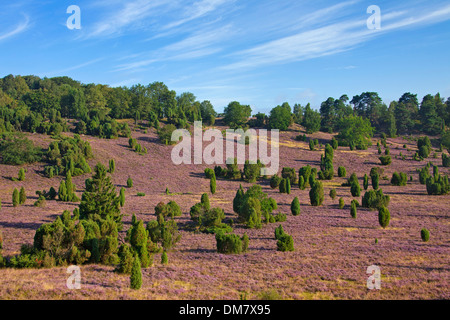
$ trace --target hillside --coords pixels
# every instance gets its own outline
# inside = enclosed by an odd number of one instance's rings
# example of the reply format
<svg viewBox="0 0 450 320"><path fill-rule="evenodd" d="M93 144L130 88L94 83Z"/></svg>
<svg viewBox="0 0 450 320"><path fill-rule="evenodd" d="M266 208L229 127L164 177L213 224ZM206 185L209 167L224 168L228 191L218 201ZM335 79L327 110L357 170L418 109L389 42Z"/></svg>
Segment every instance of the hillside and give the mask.
<svg viewBox="0 0 450 320"><path fill-rule="evenodd" d="M110 140L87 136L81 136L92 145L94 158L88 162L93 169L98 161L106 165L110 159L115 159L116 170L111 179L118 190L125 186L128 176L133 179L134 187L126 190L126 201L122 211L126 229L119 234L122 240L130 225L132 214L146 223L155 219L154 208L160 202L177 201L184 215L176 218L182 234L181 242L169 254L169 266L160 265L160 254L154 255L154 265L143 270L143 288L138 292L129 289L129 277L116 274L113 267L90 265L82 266L82 290L70 290L66 289L66 268L30 270L0 269L0 299L239 299L240 295L246 293L249 299L449 299L450 259L450 233L449 218L450 196L428 196L424 185L420 184L416 169L422 169L428 160L439 166L440 172L449 175L449 168L443 168L440 156L420 162L411 159L417 149L416 142L400 138L387 139L393 161L390 166L384 167L387 180L380 179L380 187L390 198L391 223L387 229L379 228L377 212L359 208L357 220L350 217L350 203L353 198L348 187L341 186L347 179L335 177L332 181L324 181L325 205L313 208L309 203L308 189L302 190L293 185L291 195L282 194L270 188L268 181L259 181L264 191L278 202L277 212L287 213L287 221L282 223L284 230L294 237L295 252L277 252L274 230L279 224L269 224L260 229L246 229L241 225L234 225L235 234L243 235L245 231L251 239L248 252L242 255L225 255L217 253L214 235L194 233L183 229L190 223L189 209L200 200L201 194L209 191L209 181L203 174L206 165L174 165L170 158L172 147L160 143L153 128L148 133L132 131L132 137L149 150L147 155L140 155L129 148L127 137ZM19 170L17 166L0 165L0 226L4 239L3 256L19 254L21 244L32 243L35 232L41 224L51 222L66 209L74 210L77 204L48 201L45 209L32 206L37 199L34 191L58 187L62 177L46 178L42 174L45 163L21 166L27 170L25 182L13 182L10 177L16 177ZM307 142L296 141L295 137L304 132L302 127L296 125L288 131L280 133L280 171L284 167L300 168L307 165L319 168L323 147L311 152ZM356 172L362 187L362 177L379 164L375 138L373 145L364 151L350 151L348 147L339 147L334 156L334 169L343 166L347 169L347 177ZM211 206L224 208L227 218L236 218L232 203L240 183L246 189L253 184L240 181L231 181L218 178L217 193L210 196ZM366 268L374 264L381 268L383 291L369 291L366 287ZM13 207L11 197L13 189L24 186L28 198L24 206ZM390 186L390 179L396 170L414 178L404 187ZM26 133L27 137L43 148L47 148L52 139L46 135ZM90 174L72 178L80 198L84 188L84 182ZM294 197L299 197L302 215L292 217L290 206ZM332 135L320 132L308 137L318 138L323 146L332 139ZM420 231L423 227L431 231L431 240L427 243L421 242ZM338 197L333 201L329 196L329 191L334 188ZM346 207L339 210L338 201L342 196ZM394 158L401 153L407 157L406 161ZM145 194L144 198L137 196L137 192ZM166 187L171 191L170 195L165 194Z"/></svg>

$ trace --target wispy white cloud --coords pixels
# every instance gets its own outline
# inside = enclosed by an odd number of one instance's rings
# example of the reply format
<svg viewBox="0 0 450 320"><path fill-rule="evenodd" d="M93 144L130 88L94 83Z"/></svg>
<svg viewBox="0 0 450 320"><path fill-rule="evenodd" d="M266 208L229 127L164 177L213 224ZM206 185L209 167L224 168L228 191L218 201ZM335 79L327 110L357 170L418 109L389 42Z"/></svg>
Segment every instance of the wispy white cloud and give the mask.
<svg viewBox="0 0 450 320"><path fill-rule="evenodd" d="M159 13L155 10L159 7L166 6L169 2L166 0L135 0L133 1L128 1L120 8L116 8L108 15L97 23L89 33L86 38L102 36L108 36L119 33L125 28L135 24L153 15L154 16Z"/></svg>
<svg viewBox="0 0 450 320"><path fill-rule="evenodd" d="M43 75L49 77L60 75L62 75L68 72L80 69L92 65L101 61L105 59L103 58L97 58L74 66L59 70L47 72Z"/></svg>
<svg viewBox="0 0 450 320"><path fill-rule="evenodd" d="M170 23L162 29L170 29L181 25L186 23L204 16L212 12L222 5L228 3L236 2L234 0L201 0L194 3L191 7L186 9L186 13L183 18L176 21Z"/></svg>
<svg viewBox="0 0 450 320"><path fill-rule="evenodd" d="M25 20L23 21L18 25L17 25L15 29L6 33L2 34L0 34L0 41L5 40L23 32L27 30L30 25L30 21L28 16L25 15Z"/></svg>
<svg viewBox="0 0 450 320"><path fill-rule="evenodd" d="M140 54L139 57L144 57L139 60L125 63L117 66L116 71L120 71L141 70L142 68L161 61L187 60L199 58L215 54L221 51L220 43L225 39L231 36L233 32L230 25L227 25L218 29L206 31L200 31L189 36L179 41L154 51L144 54Z"/></svg>
<svg viewBox="0 0 450 320"><path fill-rule="evenodd" d="M237 61L223 67L224 69L237 70L262 66L300 61L331 55L350 50L359 45L373 38L402 28L415 26L432 24L448 20L450 20L450 5L431 11L422 10L419 14L406 11L386 13L383 17L381 30L369 30L366 26L366 19L356 20L354 19L343 22L337 22L324 26L315 28L292 35L279 38L251 48L234 53L232 56L237 57Z"/></svg>

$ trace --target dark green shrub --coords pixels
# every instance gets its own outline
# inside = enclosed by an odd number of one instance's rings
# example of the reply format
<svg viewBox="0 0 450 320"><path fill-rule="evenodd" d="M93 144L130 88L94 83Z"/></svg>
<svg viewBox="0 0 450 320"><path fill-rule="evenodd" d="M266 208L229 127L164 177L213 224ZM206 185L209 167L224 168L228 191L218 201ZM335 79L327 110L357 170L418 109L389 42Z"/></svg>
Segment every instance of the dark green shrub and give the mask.
<svg viewBox="0 0 450 320"><path fill-rule="evenodd" d="M345 203L343 198L340 198L339 201L339 208L342 209L345 207Z"/></svg>
<svg viewBox="0 0 450 320"><path fill-rule="evenodd" d="M166 252L164 250L161 256L161 264L166 265L168 264L168 257Z"/></svg>
<svg viewBox="0 0 450 320"><path fill-rule="evenodd" d="M421 231L421 238L423 242L428 242L430 237L430 233L427 229L423 228Z"/></svg>
<svg viewBox="0 0 450 320"><path fill-rule="evenodd" d="M314 181L314 182L309 193L310 198L310 202L312 206L321 206L323 203L324 199L324 195L323 184L319 181Z"/></svg>
<svg viewBox="0 0 450 320"><path fill-rule="evenodd" d="M282 178L291 180L290 181L290 184L293 185L297 180L297 176L296 172L294 168L293 168L286 167L282 169Z"/></svg>
<svg viewBox="0 0 450 320"><path fill-rule="evenodd" d="M210 168L206 168L204 171L205 175L207 179L211 179L214 175L215 177L215 172L214 170Z"/></svg>
<svg viewBox="0 0 450 320"><path fill-rule="evenodd" d="M282 178L277 175L273 175L270 181L270 186L273 190L274 189L278 188L282 180Z"/></svg>
<svg viewBox="0 0 450 320"><path fill-rule="evenodd" d="M19 204L21 205L25 203L27 198L26 193L24 187L21 187L19 194Z"/></svg>
<svg viewBox="0 0 450 320"><path fill-rule="evenodd" d="M404 173L402 173L394 172L391 180L391 184L397 186L405 186L407 185L407 181L408 179L406 174Z"/></svg>
<svg viewBox="0 0 450 320"><path fill-rule="evenodd" d="M120 190L119 196L120 202L120 206L123 207L125 203L125 189L122 187Z"/></svg>
<svg viewBox="0 0 450 320"><path fill-rule="evenodd" d="M361 188L358 181L353 180L350 187L351 187L351 193L353 197L359 197L361 194Z"/></svg>
<svg viewBox="0 0 450 320"><path fill-rule="evenodd" d="M22 167L19 171L18 176L18 181L24 181L25 179L25 171Z"/></svg>
<svg viewBox="0 0 450 320"><path fill-rule="evenodd" d="M391 156L381 156L383 157L379 157L379 159L382 165L385 166L390 165L392 163L392 159Z"/></svg>
<svg viewBox="0 0 450 320"><path fill-rule="evenodd" d="M450 167L450 156L447 156L447 155L443 153L442 156L442 163L443 167Z"/></svg>
<svg viewBox="0 0 450 320"><path fill-rule="evenodd" d="M237 234L225 234L220 232L215 234L216 239L217 249L218 253L229 254L239 254L244 252L248 247L248 237L244 238L244 237L240 238Z"/></svg>
<svg viewBox="0 0 450 320"><path fill-rule="evenodd" d="M350 212L353 219L356 219L357 217L357 206L355 202L353 200L351 203L351 208Z"/></svg>
<svg viewBox="0 0 450 320"><path fill-rule="evenodd" d="M281 224L280 223L279 227L275 228L275 239L277 240L281 239L281 236L285 234L284 230Z"/></svg>
<svg viewBox="0 0 450 320"><path fill-rule="evenodd" d="M213 193L213 196L216 192L216 178L217 177L213 176L210 181L210 191L212 195Z"/></svg>
<svg viewBox="0 0 450 320"><path fill-rule="evenodd" d="M115 171L115 161L116 160L112 159L110 160L109 161L109 173L113 174Z"/></svg>
<svg viewBox="0 0 450 320"><path fill-rule="evenodd" d="M430 176L426 181L426 186L428 195L444 195L450 192L450 184L449 186L448 176L442 176L435 172L434 176Z"/></svg>
<svg viewBox="0 0 450 320"><path fill-rule="evenodd" d="M291 211L294 216L296 216L300 215L301 210L300 207L300 203L298 197L295 197L291 204Z"/></svg>
<svg viewBox="0 0 450 320"><path fill-rule="evenodd" d="M133 186L133 181L130 176L129 178L128 176L127 183L127 188L132 188Z"/></svg>
<svg viewBox="0 0 450 320"><path fill-rule="evenodd" d="M305 180L303 176L300 176L299 179L299 188L300 190L304 190L305 188Z"/></svg>
<svg viewBox="0 0 450 320"><path fill-rule="evenodd" d="M330 190L330 195L331 199L335 200L335 199L337 195L337 193L335 189L331 189L333 190Z"/></svg>
<svg viewBox="0 0 450 320"><path fill-rule="evenodd" d="M309 147L311 151L315 151L315 145L314 140L311 139L309 142Z"/></svg>
<svg viewBox="0 0 450 320"><path fill-rule="evenodd" d="M131 272L130 279L130 285L131 289L135 290L139 290L142 286L142 274L141 265L138 257L136 256L135 256Z"/></svg>
<svg viewBox="0 0 450 320"><path fill-rule="evenodd" d="M367 174L366 175L365 173L364 178L363 184L364 190L367 190L369 186L369 178Z"/></svg>
<svg viewBox="0 0 450 320"><path fill-rule="evenodd" d="M336 150L337 150L339 145L338 143L338 139L337 141L334 137L332 140L332 143L331 144L333 149Z"/></svg>
<svg viewBox="0 0 450 320"><path fill-rule="evenodd" d="M338 176L340 177L344 177L345 179L346 175L346 168L342 166L341 165L338 169Z"/></svg>
<svg viewBox="0 0 450 320"><path fill-rule="evenodd" d="M245 193L242 187L242 185L240 185L240 187L236 193L235 197L233 200L233 210L234 212L239 214L240 211L243 204L244 196Z"/></svg>
<svg viewBox="0 0 450 320"><path fill-rule="evenodd" d="M429 140L428 136L426 136L418 139L417 146L419 150L418 155L423 158L428 158L430 153L431 153L432 147L430 139Z"/></svg>
<svg viewBox="0 0 450 320"><path fill-rule="evenodd" d="M41 195L41 197L40 195L38 199L33 205L36 207L40 207L42 208L46 206L46 201L45 197Z"/></svg>
<svg viewBox="0 0 450 320"><path fill-rule="evenodd" d="M207 193L203 193L205 194L202 194L201 198L201 202L200 202L205 209L208 210L210 209L210 204L209 197Z"/></svg>
<svg viewBox="0 0 450 320"><path fill-rule="evenodd" d="M12 202L14 207L16 207L20 205L19 195L19 191L15 188L14 187L12 198Z"/></svg>
<svg viewBox="0 0 450 320"><path fill-rule="evenodd" d="M290 251L294 251L294 242L292 236L289 235L285 233L282 235L281 235L277 242L277 250L283 252Z"/></svg>
<svg viewBox="0 0 450 320"><path fill-rule="evenodd" d="M303 167L299 169L299 177L303 177L304 179L304 188L309 187L310 185L310 177L312 174L312 169L310 165Z"/></svg>
<svg viewBox="0 0 450 320"><path fill-rule="evenodd" d="M4 136L0 141L0 154L2 155L1 160L3 164L14 165L21 165L27 163L32 163L40 161L42 158L42 154L39 148L34 146L33 142L27 138L23 138L11 136Z"/></svg>
<svg viewBox="0 0 450 320"><path fill-rule="evenodd" d="M371 176L372 184L372 186L374 190L378 190L379 186L379 182L380 176L377 174L375 174Z"/></svg>
<svg viewBox="0 0 450 320"><path fill-rule="evenodd" d="M119 265L116 270L120 273L123 274L127 274L131 275L134 259L132 252L130 248L127 244L122 244L119 249L119 253L118 254L120 261Z"/></svg>
<svg viewBox="0 0 450 320"><path fill-rule="evenodd" d="M367 208L374 209L378 209L382 207L386 207L388 206L390 201L390 197L388 195L384 195L382 189L378 189L380 190L370 190L366 192L362 199L362 207Z"/></svg>
<svg viewBox="0 0 450 320"><path fill-rule="evenodd" d="M383 206L379 208L378 218L380 226L385 229L389 224L390 220L390 213L388 209L385 207Z"/></svg>

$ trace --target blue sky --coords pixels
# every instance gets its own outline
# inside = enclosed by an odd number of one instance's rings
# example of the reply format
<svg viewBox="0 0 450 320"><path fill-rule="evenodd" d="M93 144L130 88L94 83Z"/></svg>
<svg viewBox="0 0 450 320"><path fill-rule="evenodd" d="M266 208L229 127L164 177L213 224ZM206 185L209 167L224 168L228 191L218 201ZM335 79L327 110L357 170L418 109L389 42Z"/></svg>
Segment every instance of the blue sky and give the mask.
<svg viewBox="0 0 450 320"><path fill-rule="evenodd" d="M192 1L140 0L121 1L117 0L24 0L12 1L0 0L0 77L7 75L69 76L84 83L100 83L112 86L128 86L162 81L178 94L188 91L194 93L199 101L210 100L219 112L231 101L236 100L244 104L250 104L254 112L266 112L285 101L304 105L309 102L316 108L328 97L338 98L346 93L350 98L365 91L377 91L386 103L398 98L405 92L417 93L420 100L426 94L440 92L443 97L450 97L450 3L446 1L372 1L354 0L345 1L257 0L196 0ZM70 15L66 11L70 5L78 5L81 10L81 30L69 30L65 24ZM381 8L381 30L368 30L366 22L370 15L366 11L371 4Z"/></svg>

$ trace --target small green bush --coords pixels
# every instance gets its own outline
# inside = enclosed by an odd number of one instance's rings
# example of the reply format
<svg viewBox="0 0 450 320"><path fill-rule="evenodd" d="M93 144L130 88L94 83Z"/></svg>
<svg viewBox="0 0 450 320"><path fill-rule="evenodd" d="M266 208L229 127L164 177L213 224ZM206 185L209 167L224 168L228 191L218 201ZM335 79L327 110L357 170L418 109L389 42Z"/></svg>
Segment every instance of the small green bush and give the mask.
<svg viewBox="0 0 450 320"><path fill-rule="evenodd" d="M278 188L282 180L282 178L277 175L273 175L270 181L270 186L273 190L274 189Z"/></svg>
<svg viewBox="0 0 450 320"><path fill-rule="evenodd" d="M281 235L277 242L277 250L283 252L290 251L294 251L294 242L292 236L285 233L282 235Z"/></svg>
<svg viewBox="0 0 450 320"><path fill-rule="evenodd" d="M385 229L389 224L390 220L390 213L388 209L385 207L383 206L379 208L378 218L380 226Z"/></svg>
<svg viewBox="0 0 450 320"><path fill-rule="evenodd" d="M379 158L379 159L382 165L385 166L390 165L392 162L392 160L391 156L382 156L380 157Z"/></svg>
<svg viewBox="0 0 450 320"><path fill-rule="evenodd" d="M338 176L341 177L346 177L346 168L342 166L341 165L338 169Z"/></svg>
<svg viewBox="0 0 450 320"><path fill-rule="evenodd" d="M421 231L421 238L423 242L428 242L430 238L430 233L427 229L423 228Z"/></svg>
<svg viewBox="0 0 450 320"><path fill-rule="evenodd" d="M239 254L245 252L244 250L248 245L248 237L243 241L244 237L240 238L237 234L225 234L221 232L217 232L215 238L216 236L217 252L225 254Z"/></svg>
<svg viewBox="0 0 450 320"><path fill-rule="evenodd" d="M330 196L332 200L335 200L336 196L337 198L337 193L335 189L331 189L333 190L330 190Z"/></svg>
<svg viewBox="0 0 450 320"><path fill-rule="evenodd" d="M402 173L394 172L391 180L391 184L395 186L406 186L407 184L408 177L407 176L405 173Z"/></svg>
<svg viewBox="0 0 450 320"><path fill-rule="evenodd" d="M357 206L355 202L353 200L351 203L351 211L350 209L351 217L354 219L358 218L357 217Z"/></svg>
<svg viewBox="0 0 450 320"><path fill-rule="evenodd" d="M129 178L128 176L127 183L127 188L132 188L133 186L133 181L130 176Z"/></svg>
<svg viewBox="0 0 450 320"><path fill-rule="evenodd" d="M12 202L14 207L20 206L18 205L20 204L19 197L19 191L15 188L14 187L12 198Z"/></svg>

